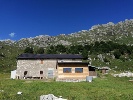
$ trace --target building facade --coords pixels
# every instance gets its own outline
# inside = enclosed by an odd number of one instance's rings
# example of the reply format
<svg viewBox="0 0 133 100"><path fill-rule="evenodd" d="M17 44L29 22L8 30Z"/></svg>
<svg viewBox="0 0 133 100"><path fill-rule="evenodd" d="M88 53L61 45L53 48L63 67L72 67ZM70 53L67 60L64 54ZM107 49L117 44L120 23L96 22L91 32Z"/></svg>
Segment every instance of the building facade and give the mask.
<svg viewBox="0 0 133 100"><path fill-rule="evenodd" d="M82 62L83 57L81 55L65 54L22 54L17 57L17 61L16 78L19 79L35 78L39 79L56 78L57 80L66 79L85 79L89 74L89 70L88 63Z"/></svg>

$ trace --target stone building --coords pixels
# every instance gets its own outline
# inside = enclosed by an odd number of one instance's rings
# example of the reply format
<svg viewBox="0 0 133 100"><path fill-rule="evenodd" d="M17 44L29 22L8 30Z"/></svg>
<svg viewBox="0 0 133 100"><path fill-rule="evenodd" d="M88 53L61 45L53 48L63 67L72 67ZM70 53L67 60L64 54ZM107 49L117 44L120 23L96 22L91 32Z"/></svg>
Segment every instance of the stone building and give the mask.
<svg viewBox="0 0 133 100"><path fill-rule="evenodd" d="M57 80L64 79L85 79L89 74L89 70L88 63L84 62L82 62L83 57L81 55L67 54L22 54L17 57L17 61L16 78L19 79L35 78L39 79L56 78Z"/></svg>

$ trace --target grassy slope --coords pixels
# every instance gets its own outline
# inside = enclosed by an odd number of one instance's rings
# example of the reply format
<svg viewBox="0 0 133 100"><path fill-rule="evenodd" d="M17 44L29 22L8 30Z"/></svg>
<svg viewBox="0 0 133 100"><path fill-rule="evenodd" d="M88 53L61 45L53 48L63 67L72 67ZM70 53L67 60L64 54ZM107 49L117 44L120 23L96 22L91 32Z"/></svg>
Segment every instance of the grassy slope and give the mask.
<svg viewBox="0 0 133 100"><path fill-rule="evenodd" d="M16 69L16 57L23 52L23 49L21 48L16 47L12 46L8 46L6 45L0 44L1 45L4 47L0 49L0 54L3 54L4 56L5 57L0 57L0 73L1 71L4 72L10 72L12 70Z"/></svg>
<svg viewBox="0 0 133 100"><path fill-rule="evenodd" d="M60 95L69 100L132 100L133 98L133 92L132 87L133 83L132 82L128 82L129 78L123 77L125 78L120 78L109 76L110 75L103 77L105 78L100 78L94 79L92 83L84 82L74 83L56 82L47 82L31 80L11 80L7 74L0 74L0 90L4 90L4 92L0 92L0 100L39 100L39 97L40 95L53 94L56 96L60 96ZM21 95L17 95L18 90L19 91L21 91L24 93Z"/></svg>
<svg viewBox="0 0 133 100"><path fill-rule="evenodd" d="M110 64L106 64L105 62L98 61L100 60L96 60L94 61L93 59L92 64L93 66L102 67L106 67L107 66L111 68L112 70L112 68L116 70L117 71L133 71L133 60L129 61L129 60L124 62L119 59L111 59L109 63ZM116 67L118 68L115 68Z"/></svg>

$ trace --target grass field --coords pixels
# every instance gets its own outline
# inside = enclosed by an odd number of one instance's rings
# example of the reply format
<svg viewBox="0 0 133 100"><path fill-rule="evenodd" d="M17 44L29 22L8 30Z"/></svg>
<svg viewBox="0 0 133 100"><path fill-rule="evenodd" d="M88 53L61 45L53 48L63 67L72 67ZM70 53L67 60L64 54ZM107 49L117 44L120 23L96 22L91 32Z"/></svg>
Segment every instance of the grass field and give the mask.
<svg viewBox="0 0 133 100"><path fill-rule="evenodd" d="M39 97L42 95L53 94L58 97L59 96L63 96L63 98L70 100L133 100L133 83L128 81L130 78L125 77L123 78L113 77L109 75L107 75L101 78L97 78L93 80L94 81L90 83L88 82L69 83L63 82L53 82L55 81L50 82L46 82L38 80L14 80L10 79L10 74L0 74L0 100L39 100ZM24 93L21 95L17 95L17 92L20 91Z"/></svg>

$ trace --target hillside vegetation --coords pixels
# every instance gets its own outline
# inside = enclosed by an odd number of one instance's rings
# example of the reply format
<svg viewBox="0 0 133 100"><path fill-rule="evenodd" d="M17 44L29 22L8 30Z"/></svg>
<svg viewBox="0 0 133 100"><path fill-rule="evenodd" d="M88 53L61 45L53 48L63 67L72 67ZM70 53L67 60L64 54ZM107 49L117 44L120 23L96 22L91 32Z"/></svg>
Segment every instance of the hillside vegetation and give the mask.
<svg viewBox="0 0 133 100"><path fill-rule="evenodd" d="M1 47L0 45L0 72L10 72L12 70L16 69L16 63L17 65L16 61L17 61L16 57L23 52L23 49L22 48L18 48L13 46L5 45L1 43L0 42Z"/></svg>

